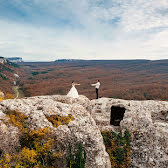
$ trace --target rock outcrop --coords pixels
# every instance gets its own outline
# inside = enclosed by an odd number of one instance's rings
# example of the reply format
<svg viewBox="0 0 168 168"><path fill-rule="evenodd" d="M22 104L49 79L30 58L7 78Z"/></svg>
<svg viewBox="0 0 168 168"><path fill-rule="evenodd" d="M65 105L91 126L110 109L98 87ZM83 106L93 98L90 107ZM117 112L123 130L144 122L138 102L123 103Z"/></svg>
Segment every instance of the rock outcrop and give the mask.
<svg viewBox="0 0 168 168"><path fill-rule="evenodd" d="M7 59L3 57L0 56L0 64L5 64L7 61Z"/></svg>
<svg viewBox="0 0 168 168"><path fill-rule="evenodd" d="M100 99L91 101L92 111L91 113L97 124L101 130L107 130L105 129L116 131L123 131L126 129L128 129L132 135L132 153L131 157L132 161L132 167L137 168L168 168L168 102L162 101L156 101L152 100L144 101L137 101L129 100L131 101L117 99L105 98ZM115 114L114 108L119 114Z"/></svg>
<svg viewBox="0 0 168 168"><path fill-rule="evenodd" d="M69 143L75 148L77 142L81 141L86 151L87 156L86 165L87 168L110 168L111 166L108 154L106 153L102 138L101 133L96 124L94 120L86 109L88 109L90 102L86 97L82 96L76 99L69 98L65 96L38 96L40 97L35 97L20 99L0 101L0 152L14 152L19 145L19 141L20 133L17 127L10 125L5 124L7 120L6 111L11 110L18 111L24 114L27 118L26 122L29 129L34 130L44 128L51 128L55 136L55 140L63 152L63 160L55 166L63 168L66 167L66 158L68 151ZM73 117L75 119L71 121L66 125L60 125L56 128L47 118L47 116L54 115L64 116L68 116L70 113Z"/></svg>
<svg viewBox="0 0 168 168"><path fill-rule="evenodd" d="M116 132L124 132L127 128L132 136L131 166L134 168L168 168L168 102L162 101L152 101L154 100L143 101L123 100L119 99L103 98L91 101L84 96L81 96L77 99L73 99L66 96L36 96L38 97L33 97L21 99L0 101L0 150L8 152L16 150L19 145L19 139L20 133L17 127L7 125L5 121L7 120L5 110L18 110L28 117L26 121L29 128L33 130L36 129L48 127L52 129L56 137L55 141L63 148L63 155L66 156L69 143L75 146L77 141L81 141L86 149L87 157L86 168L111 168L110 164L109 157L105 150L100 130L112 130ZM75 120L70 121L68 125L61 125L56 128L53 125L46 117L52 115L68 116L70 114L73 116ZM65 160L62 160L61 167L65 168Z"/></svg>

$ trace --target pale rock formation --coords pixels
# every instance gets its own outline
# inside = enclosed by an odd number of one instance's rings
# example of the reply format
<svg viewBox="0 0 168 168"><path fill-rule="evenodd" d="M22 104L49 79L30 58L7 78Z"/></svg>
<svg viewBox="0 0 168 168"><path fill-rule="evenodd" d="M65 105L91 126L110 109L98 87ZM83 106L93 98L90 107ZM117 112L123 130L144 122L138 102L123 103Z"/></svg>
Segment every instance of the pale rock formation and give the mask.
<svg viewBox="0 0 168 168"><path fill-rule="evenodd" d="M87 155L86 166L88 168L110 168L111 166L109 157L105 150L105 147L103 143L103 139L101 133L96 124L94 120L91 116L86 109L88 109L90 101L85 97L81 96L77 99L68 98L67 96L39 96L35 97L20 99L0 101L0 148L1 152L10 152L14 150L19 147L19 139L20 133L17 127L11 126L13 125L6 124L7 118L5 112L7 110L15 110L19 111L28 117L26 121L29 128L33 130L36 129L48 127L52 130L55 137L55 143L57 144L57 148L61 149L63 152L63 157L62 161L57 163L56 167L66 168L66 158L68 151L69 144L71 144L72 148L76 148L76 143L80 141L82 142L86 150ZM68 125L61 125L56 128L47 120L46 116L54 115L67 116L71 113L75 120L70 121Z"/></svg>
<svg viewBox="0 0 168 168"><path fill-rule="evenodd" d="M106 129L115 131L119 131L119 129L122 133L125 129L129 130L132 136L132 152L131 156L132 164L131 162L133 168L168 168L168 102L162 101L156 101L152 100L144 101L137 101L129 100L131 101L117 99L107 98L102 98L100 99L91 101L92 111L91 113L97 124L101 130L106 130ZM122 109L124 108L125 112L123 117L119 125L120 126L116 126L110 125L111 115L112 107L118 107Z"/></svg>
<svg viewBox="0 0 168 168"><path fill-rule="evenodd" d="M101 99L91 101L84 96L81 96L77 99L70 98L66 96L58 96L40 96L21 99L0 101L0 149L3 151L9 151L14 150L13 147L19 147L19 130L15 127L4 124L6 119L7 120L5 112L8 109L13 110L17 110L28 116L27 123L30 129L36 129L49 127L53 130L56 137L55 141L57 141L64 150L64 155L66 155L69 143L71 143L74 147L77 141L82 141L87 152L87 163L86 168L111 168L108 154L106 153L101 134L99 130L112 130L116 132L124 132L125 128L129 130L132 136L131 168L168 168L168 102L162 101L155 101L151 100L145 101L138 101L107 98L99 98ZM68 116L70 113L75 119L67 125L61 125L57 128L53 127L52 123L49 122L46 117L48 115L53 115ZM63 166L60 167L65 167L65 161L63 161ZM111 110L115 115L115 116L111 114ZM123 116L119 114L123 112ZM118 112L116 114L114 109Z"/></svg>
<svg viewBox="0 0 168 168"><path fill-rule="evenodd" d="M7 61L7 59L3 57L0 56L0 64L5 64Z"/></svg>
<svg viewBox="0 0 168 168"><path fill-rule="evenodd" d="M22 58L20 57L9 57L11 58L7 58L10 62L17 63L23 62Z"/></svg>

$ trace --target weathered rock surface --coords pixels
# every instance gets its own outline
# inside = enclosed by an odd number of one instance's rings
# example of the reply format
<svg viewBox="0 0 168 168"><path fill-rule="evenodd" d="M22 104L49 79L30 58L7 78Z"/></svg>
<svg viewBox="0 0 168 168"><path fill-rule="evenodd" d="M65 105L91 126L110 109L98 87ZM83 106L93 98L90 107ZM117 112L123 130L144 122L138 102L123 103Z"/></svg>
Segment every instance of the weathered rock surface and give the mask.
<svg viewBox="0 0 168 168"><path fill-rule="evenodd" d="M90 110L89 109L90 105L90 101L86 97L82 96L76 99L69 98L65 96L40 96L38 97L34 97L22 99L9 100L1 101L0 104L0 150L3 152L10 152L16 150L17 147L19 147L19 139L20 133L17 127L6 125L7 118L5 112L7 110L15 110L19 111L28 117L27 124L30 129L36 129L48 127L52 129L56 138L55 141L62 146L63 154L66 155L68 151L68 147L70 143L74 147L78 141L82 141L86 151L87 155L86 168L111 168L109 157L105 150L105 148L101 134L94 120L86 109ZM61 125L56 128L48 120L45 116L53 115L68 116L70 113L76 120L70 121L68 125ZM66 167L65 158L61 164L56 166L62 168Z"/></svg>
<svg viewBox="0 0 168 168"><path fill-rule="evenodd" d="M107 129L115 131L119 131L119 130L123 131L127 128L132 135L133 140L132 143L132 157L131 155L132 163L132 168L168 168L168 102L162 101L155 101L151 100L145 101L137 101L129 100L131 101L117 99L105 98L100 99L91 101L92 111L91 113L97 124L101 130ZM125 108L125 112L122 120L121 121L119 126L110 125L111 115L111 110L113 106Z"/></svg>
<svg viewBox="0 0 168 168"><path fill-rule="evenodd" d="M49 127L53 130L56 137L56 140L63 148L66 155L69 143L75 146L77 141L82 141L87 151L87 163L86 168L110 168L109 156L105 151L102 137L99 129L102 130L124 131L125 129L129 130L133 138L132 145L132 153L131 158L132 162L131 164L133 168L168 168L168 102L162 101L139 101L104 98L91 101L82 95L77 99L73 99L66 96L39 96L30 98L11 100L0 101L0 149L3 151L14 151L19 145L19 131L16 127L7 125L5 124L6 116L5 111L8 109L13 110L17 110L28 116L27 122L30 129L35 129ZM61 125L56 128L47 120L46 116L53 114L63 116L73 115L75 119L67 125ZM111 112L114 106L119 108L115 115L111 115ZM125 112L122 118L117 113L120 113L120 107ZM119 126L110 125L114 123L119 123ZM65 168L65 161L64 164L60 166ZM117 121L110 121L115 120Z"/></svg>

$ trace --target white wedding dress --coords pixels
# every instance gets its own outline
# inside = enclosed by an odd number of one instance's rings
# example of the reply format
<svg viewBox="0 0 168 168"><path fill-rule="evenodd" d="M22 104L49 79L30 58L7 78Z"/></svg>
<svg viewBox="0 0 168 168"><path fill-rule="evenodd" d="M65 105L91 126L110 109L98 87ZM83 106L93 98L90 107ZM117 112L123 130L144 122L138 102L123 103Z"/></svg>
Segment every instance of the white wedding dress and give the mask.
<svg viewBox="0 0 168 168"><path fill-rule="evenodd" d="M77 90L74 85L73 85L68 94L67 95L68 97L77 98L79 97L78 91Z"/></svg>

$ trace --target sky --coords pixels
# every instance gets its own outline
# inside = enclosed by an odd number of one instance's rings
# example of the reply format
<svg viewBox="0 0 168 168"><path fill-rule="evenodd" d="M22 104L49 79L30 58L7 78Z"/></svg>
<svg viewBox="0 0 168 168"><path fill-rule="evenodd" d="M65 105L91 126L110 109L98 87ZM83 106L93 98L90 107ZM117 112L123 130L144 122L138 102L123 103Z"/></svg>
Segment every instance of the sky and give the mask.
<svg viewBox="0 0 168 168"><path fill-rule="evenodd" d="M0 0L0 56L9 57L21 57L26 61L53 61L57 59L123 59L148 59L152 60L161 59L168 59L168 0Z"/></svg>

